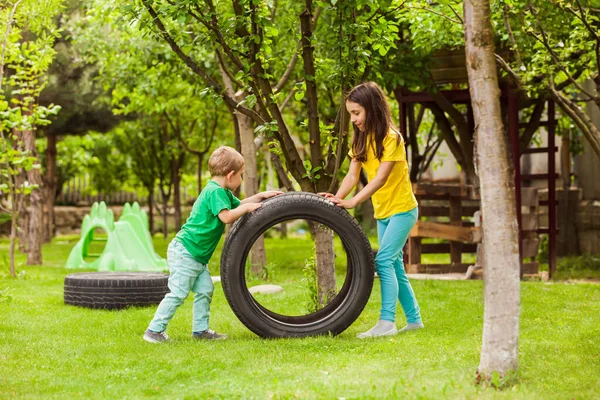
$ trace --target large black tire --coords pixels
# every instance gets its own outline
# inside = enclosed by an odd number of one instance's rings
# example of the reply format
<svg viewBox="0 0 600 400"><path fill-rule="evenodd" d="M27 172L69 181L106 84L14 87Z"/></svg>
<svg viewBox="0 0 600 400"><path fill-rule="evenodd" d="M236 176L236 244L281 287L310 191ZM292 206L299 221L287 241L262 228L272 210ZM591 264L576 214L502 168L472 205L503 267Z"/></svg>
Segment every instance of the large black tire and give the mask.
<svg viewBox="0 0 600 400"><path fill-rule="evenodd" d="M168 274L145 272L92 272L88 273L78 273L67 275L64 282L64 300L65 304L97 309L121 309L132 306L146 306L159 304L164 297L169 292L168 285Z"/></svg>
<svg viewBox="0 0 600 400"><path fill-rule="evenodd" d="M224 243L221 260L221 278L225 296L235 314L244 325L259 336L267 338L278 337L300 337L327 334L337 335L350 326L358 317L368 301L372 289L374 277L374 261L369 241L358 223L346 210L336 206L322 197L314 194L302 192L294 192L273 197L265 201L261 208L239 219L232 227ZM340 238L347 254L348 263L345 281L338 294L328 305L315 313L299 316L288 316L275 313L261 306L249 292L245 278L245 265L250 249L259 236L271 227L279 223L294 219L311 220L325 225L332 229Z"/></svg>

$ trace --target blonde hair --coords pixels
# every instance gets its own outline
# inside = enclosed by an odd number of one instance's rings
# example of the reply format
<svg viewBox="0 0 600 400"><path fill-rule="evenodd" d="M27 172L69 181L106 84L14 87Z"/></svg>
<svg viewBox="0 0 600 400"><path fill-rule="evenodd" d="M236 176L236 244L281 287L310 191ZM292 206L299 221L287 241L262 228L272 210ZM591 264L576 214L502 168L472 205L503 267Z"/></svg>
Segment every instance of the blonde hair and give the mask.
<svg viewBox="0 0 600 400"><path fill-rule="evenodd" d="M227 146L221 146L213 151L209 159L208 164L209 170L212 176L226 176L229 172L233 171L237 173L243 167L245 162L243 156L238 151L231 147Z"/></svg>

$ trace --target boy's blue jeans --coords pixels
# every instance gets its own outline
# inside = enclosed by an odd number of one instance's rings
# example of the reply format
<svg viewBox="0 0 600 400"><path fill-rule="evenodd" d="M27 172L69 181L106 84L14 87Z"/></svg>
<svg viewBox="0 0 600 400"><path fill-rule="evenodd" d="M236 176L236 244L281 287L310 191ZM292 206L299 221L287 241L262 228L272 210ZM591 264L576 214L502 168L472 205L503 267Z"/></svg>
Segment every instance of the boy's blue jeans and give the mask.
<svg viewBox="0 0 600 400"><path fill-rule="evenodd" d="M202 264L195 260L180 242L174 239L168 246L167 255L167 260L170 272L168 286L170 291L161 302L148 329L159 333L165 330L169 322L173 317L177 309L184 301L190 291L194 292L193 317L192 332L204 332L208 327L210 311L210 304L213 296L214 286L206 264Z"/></svg>
<svg viewBox="0 0 600 400"><path fill-rule="evenodd" d="M403 249L412 228L418 218L418 207L406 212L399 213L385 219L377 220L377 225L379 248L375 260L377 272L380 278L382 303L379 319L394 322L396 313L396 298L400 301L402 307L408 323L421 323L420 310L412 288L405 273L403 259Z"/></svg>

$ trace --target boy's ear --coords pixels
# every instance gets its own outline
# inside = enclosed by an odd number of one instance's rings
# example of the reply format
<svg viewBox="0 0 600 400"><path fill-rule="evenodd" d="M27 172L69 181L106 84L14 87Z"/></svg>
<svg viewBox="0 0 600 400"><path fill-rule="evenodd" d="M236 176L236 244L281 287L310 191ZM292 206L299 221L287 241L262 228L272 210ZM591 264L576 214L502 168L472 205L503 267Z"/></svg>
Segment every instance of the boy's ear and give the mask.
<svg viewBox="0 0 600 400"><path fill-rule="evenodd" d="M235 171L231 170L233 171L231 171L228 173L227 173L226 177L227 179L231 179L232 177L235 173Z"/></svg>

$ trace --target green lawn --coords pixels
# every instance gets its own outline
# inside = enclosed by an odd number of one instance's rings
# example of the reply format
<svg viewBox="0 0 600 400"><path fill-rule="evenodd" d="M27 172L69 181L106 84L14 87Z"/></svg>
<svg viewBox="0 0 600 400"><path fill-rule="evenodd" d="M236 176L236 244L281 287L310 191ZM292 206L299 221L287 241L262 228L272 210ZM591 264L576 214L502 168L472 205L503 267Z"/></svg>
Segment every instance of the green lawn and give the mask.
<svg viewBox="0 0 600 400"><path fill-rule="evenodd" d="M191 298L178 312L167 330L175 342L163 345L152 345L142 341L142 335L155 311L153 307L111 311L91 310L63 305L63 279L68 272L62 266L77 237L60 237L44 248L44 267L24 267L22 255L18 257L20 278L9 278L7 265L2 265L3 256L8 253L8 240L0 241L0 398L55 398L132 399L152 397L174 399L221 398L448 398L591 399L600 397L600 285L588 283L557 283L523 282L522 287L522 304L519 382L505 391L479 388L473 384L480 351L483 308L482 281L414 281L413 286L420 304L426 329L395 337L367 341L355 339L357 333L370 328L378 316L379 292L377 280L370 303L359 319L341 336L298 339L263 340L253 334L238 321L226 303L220 284L216 285L212 309L211 327L230 335L227 341L210 343L191 341ZM268 239L267 244L277 265L280 257L290 257L303 251L301 241ZM272 267L272 279L283 282L289 279L289 272ZM168 242L155 237L156 252L164 256ZM218 271L219 249L211 264L213 275Z"/></svg>

